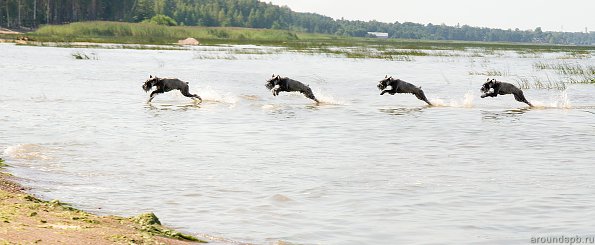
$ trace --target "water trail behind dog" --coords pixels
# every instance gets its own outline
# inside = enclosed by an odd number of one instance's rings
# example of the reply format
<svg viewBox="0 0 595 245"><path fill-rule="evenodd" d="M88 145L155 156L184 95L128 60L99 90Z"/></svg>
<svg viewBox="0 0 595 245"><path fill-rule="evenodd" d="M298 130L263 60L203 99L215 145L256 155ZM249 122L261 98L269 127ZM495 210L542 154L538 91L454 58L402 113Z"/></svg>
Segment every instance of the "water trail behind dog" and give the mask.
<svg viewBox="0 0 595 245"><path fill-rule="evenodd" d="M225 103L234 105L238 102L239 98L236 96L228 92L223 93L211 88L212 87L207 87L199 90L197 94L205 101L209 101Z"/></svg>
<svg viewBox="0 0 595 245"><path fill-rule="evenodd" d="M315 89L317 90L313 91L316 98L319 100L320 104L333 105L348 105L350 104L332 95L328 94L321 90L319 89Z"/></svg>
<svg viewBox="0 0 595 245"><path fill-rule="evenodd" d="M555 98L548 102L539 101L535 100L534 101L530 101L536 109L537 108L552 108L567 109L571 109L572 107L571 102L569 98L566 90L564 90Z"/></svg>
<svg viewBox="0 0 595 245"><path fill-rule="evenodd" d="M465 108L469 108L473 107L474 95L472 91L468 91L464 96L462 99L451 99L448 102L442 99L431 99L430 101L434 106L441 107L454 107Z"/></svg>

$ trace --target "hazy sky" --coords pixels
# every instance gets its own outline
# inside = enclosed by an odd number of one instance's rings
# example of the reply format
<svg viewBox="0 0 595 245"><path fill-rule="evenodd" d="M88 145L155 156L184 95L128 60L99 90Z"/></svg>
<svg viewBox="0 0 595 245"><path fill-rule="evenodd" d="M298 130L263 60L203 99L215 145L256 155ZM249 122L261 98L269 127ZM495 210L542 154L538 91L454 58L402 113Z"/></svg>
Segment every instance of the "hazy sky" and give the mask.
<svg viewBox="0 0 595 245"><path fill-rule="evenodd" d="M518 28L522 30L540 27L545 31L585 31L585 26L590 31L595 31L595 0L482 0L369 0L359 1L337 0L260 0L279 5L287 5L293 10L299 12L312 12L322 14L336 19L343 17L350 20L374 20L392 23L396 21L407 22L455 25L459 23L462 25L466 24L471 26L510 29Z"/></svg>

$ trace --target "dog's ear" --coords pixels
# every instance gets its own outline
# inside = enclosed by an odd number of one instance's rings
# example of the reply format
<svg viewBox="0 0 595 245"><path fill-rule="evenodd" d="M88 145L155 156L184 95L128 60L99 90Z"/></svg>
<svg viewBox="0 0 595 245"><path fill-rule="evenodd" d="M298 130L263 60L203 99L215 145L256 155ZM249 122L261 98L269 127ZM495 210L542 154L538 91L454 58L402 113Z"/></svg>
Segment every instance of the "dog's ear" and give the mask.
<svg viewBox="0 0 595 245"><path fill-rule="evenodd" d="M385 79L389 78L388 77L388 75L385 75Z"/></svg>
<svg viewBox="0 0 595 245"><path fill-rule="evenodd" d="M151 76L150 74L150 78L153 78L152 74Z"/></svg>
<svg viewBox="0 0 595 245"><path fill-rule="evenodd" d="M275 77L275 74L272 74L272 77Z"/></svg>

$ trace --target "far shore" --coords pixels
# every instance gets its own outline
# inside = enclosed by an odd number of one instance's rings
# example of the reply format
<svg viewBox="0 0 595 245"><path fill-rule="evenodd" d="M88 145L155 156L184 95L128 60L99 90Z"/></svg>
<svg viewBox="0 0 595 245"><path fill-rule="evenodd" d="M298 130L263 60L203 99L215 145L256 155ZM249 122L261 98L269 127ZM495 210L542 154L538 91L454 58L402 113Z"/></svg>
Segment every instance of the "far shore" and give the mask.
<svg viewBox="0 0 595 245"><path fill-rule="evenodd" d="M353 48L373 48L389 54L395 50L456 50L475 49L498 50L511 50L532 52L595 52L595 46L564 45L541 43L480 42L472 41L427 40L409 39L398 39L390 38L386 39L342 36L323 34L296 32L287 30L226 27L176 26L164 26L152 24L102 21L91 21L89 22L78 22L62 25L46 25L34 30L20 32L4 29L0 32L0 42L13 42L23 45L43 46L49 44L57 44L61 47L71 47L70 44L95 43L127 44L146 45L163 45L175 47L180 47L179 42L189 38L196 39L198 45L255 45L277 47L283 47L294 51L330 53L342 52L334 47Z"/></svg>
<svg viewBox="0 0 595 245"><path fill-rule="evenodd" d="M15 181L15 177L5 172L6 163L0 157L0 244L32 244L36 243L43 244L190 244L206 242L192 236L181 233L161 225L159 219L152 213L142 214L138 216L129 218L114 216L100 216L76 209L69 205L56 200L46 201L27 193L27 189Z"/></svg>

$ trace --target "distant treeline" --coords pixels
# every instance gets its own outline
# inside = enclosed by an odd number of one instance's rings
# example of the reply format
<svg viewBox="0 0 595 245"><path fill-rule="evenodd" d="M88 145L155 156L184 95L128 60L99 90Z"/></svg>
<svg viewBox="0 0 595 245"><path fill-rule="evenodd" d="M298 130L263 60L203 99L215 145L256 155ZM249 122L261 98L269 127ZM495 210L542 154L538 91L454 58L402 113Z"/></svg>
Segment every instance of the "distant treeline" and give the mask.
<svg viewBox="0 0 595 245"><path fill-rule="evenodd" d="M0 0L0 27L16 28L23 27L36 27L43 24L61 24L81 21L98 20L137 22L149 19L156 15L170 16L178 25L199 26L224 26L275 29L360 37L365 37L368 32L387 32L391 38L400 38L434 40L453 40L503 42L522 42L591 45L595 42L595 32L543 32L539 27L534 30L507 30L466 26L426 25L408 22L385 23L374 21L364 21L336 20L326 16L312 13L297 13L288 8L254 0Z"/></svg>

